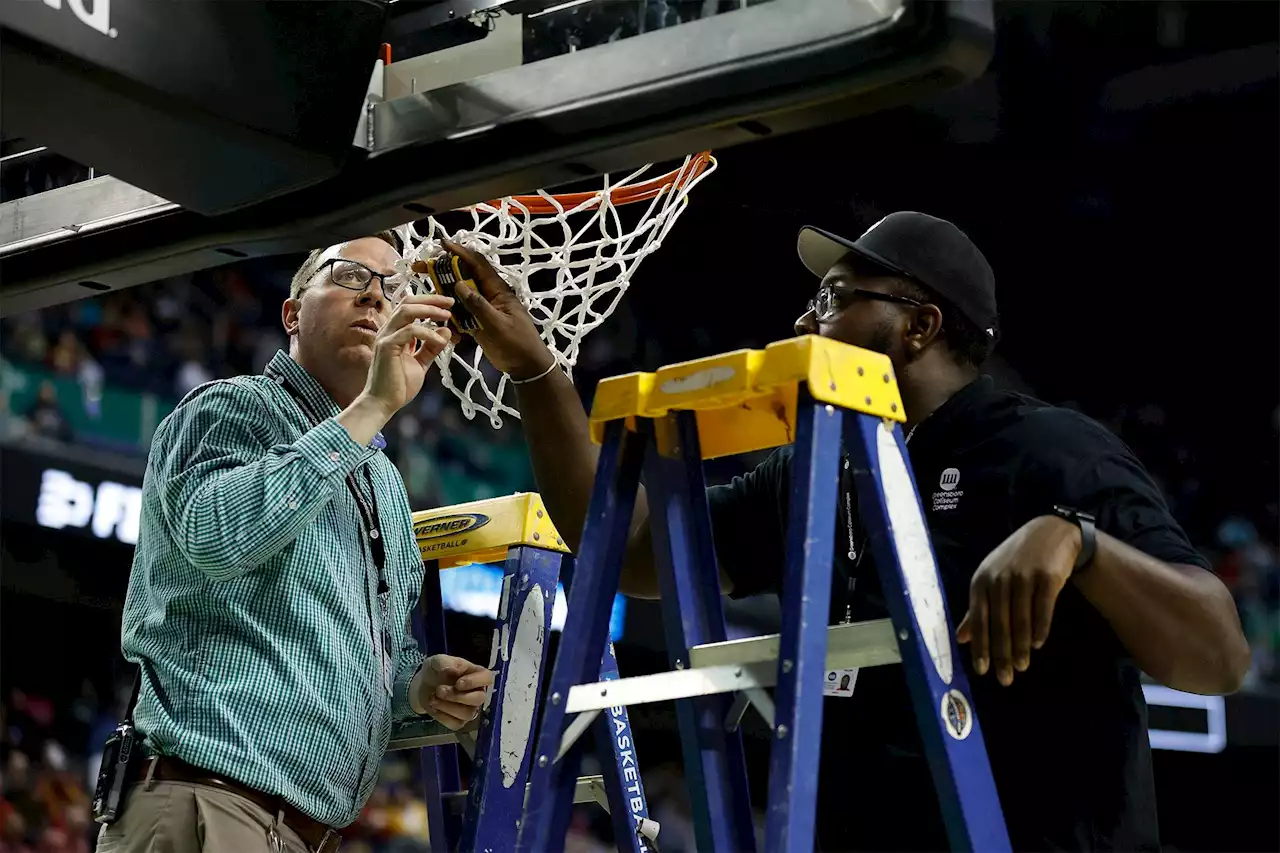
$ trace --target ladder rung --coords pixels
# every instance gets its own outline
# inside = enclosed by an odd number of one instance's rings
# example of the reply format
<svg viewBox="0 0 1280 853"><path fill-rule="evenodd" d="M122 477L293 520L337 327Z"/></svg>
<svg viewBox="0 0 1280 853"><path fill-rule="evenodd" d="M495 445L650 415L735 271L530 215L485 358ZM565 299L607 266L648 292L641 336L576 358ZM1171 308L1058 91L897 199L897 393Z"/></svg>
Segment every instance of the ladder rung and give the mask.
<svg viewBox="0 0 1280 853"><path fill-rule="evenodd" d="M571 688L566 704L566 714L775 686L777 678L778 635L767 635L759 638L702 645L691 650L692 668L579 685ZM890 619L833 626L829 629L826 669L842 669L899 663L901 659Z"/></svg>
<svg viewBox="0 0 1280 853"><path fill-rule="evenodd" d="M570 689L565 711L570 714L621 706L629 706L771 686L776 683L776 665L768 663L694 668L578 685Z"/></svg>
<svg viewBox="0 0 1280 853"><path fill-rule="evenodd" d="M401 750L425 747L431 747L459 743L458 733L452 731L439 722L429 719L418 719L399 724L393 730L388 746L388 750Z"/></svg>
<svg viewBox="0 0 1280 853"><path fill-rule="evenodd" d="M607 812L609 808L603 775L594 775L579 777L575 785L574 798L574 804L599 803ZM443 798L447 800L463 799L468 795L469 791L457 791L444 794ZM531 786L526 783L526 791Z"/></svg>
<svg viewBox="0 0 1280 853"><path fill-rule="evenodd" d="M891 620L882 619L831 626L828 630L826 664L827 669L846 669L900 663L901 659ZM695 646L690 651L690 664L694 667L748 664L777 661L779 652L780 634L770 634L761 636Z"/></svg>
<svg viewBox="0 0 1280 853"><path fill-rule="evenodd" d="M579 777L575 786L574 804L598 802L608 813L609 809L607 794L605 787L603 775L595 775Z"/></svg>

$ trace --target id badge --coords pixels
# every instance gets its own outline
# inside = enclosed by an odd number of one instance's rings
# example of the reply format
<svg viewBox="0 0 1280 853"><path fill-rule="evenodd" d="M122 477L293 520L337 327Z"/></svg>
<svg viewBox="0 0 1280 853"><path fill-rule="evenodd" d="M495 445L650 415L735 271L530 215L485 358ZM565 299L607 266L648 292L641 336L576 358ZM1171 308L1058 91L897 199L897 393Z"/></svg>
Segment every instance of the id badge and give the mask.
<svg viewBox="0 0 1280 853"><path fill-rule="evenodd" d="M824 681L823 696L851 697L855 686L858 673L858 668L853 669L831 670L826 672Z"/></svg>
<svg viewBox="0 0 1280 853"><path fill-rule="evenodd" d="M384 685L388 695L393 695L394 690L395 667L392 640L389 628L390 622L389 606L390 592L378 594L382 628L381 637L380 661Z"/></svg>

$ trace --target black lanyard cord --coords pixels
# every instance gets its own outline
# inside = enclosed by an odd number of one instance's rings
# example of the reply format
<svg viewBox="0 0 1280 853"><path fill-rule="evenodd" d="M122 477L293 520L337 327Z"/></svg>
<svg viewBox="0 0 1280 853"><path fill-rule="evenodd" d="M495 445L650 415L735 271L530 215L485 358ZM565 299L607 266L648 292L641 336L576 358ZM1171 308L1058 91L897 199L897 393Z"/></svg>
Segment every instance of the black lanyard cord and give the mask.
<svg viewBox="0 0 1280 853"><path fill-rule="evenodd" d="M847 555L849 568L847 573L846 604L844 622L848 623L852 621L852 612L858 571L868 544L865 534L859 546L854 517L854 492L849 460L846 455L842 461L840 480L841 486L842 504L841 508L844 519L844 526L847 537Z"/></svg>
<svg viewBox="0 0 1280 853"><path fill-rule="evenodd" d="M858 573L869 545L869 537L864 530L860 542L856 534L856 527L854 505L854 486L849 457L846 452L842 457L840 476L842 505L839 509L844 515L844 525L847 536L847 555L850 566L847 577L845 623L851 622L855 588ZM903 444L909 444L916 428L912 427L906 434Z"/></svg>
<svg viewBox="0 0 1280 853"><path fill-rule="evenodd" d="M366 500L357 482L355 472L348 473L345 478L346 484L356 503L362 526L365 532L377 573L377 591L380 596L390 590L385 577L385 545L378 524L379 517L376 502L376 490L367 467L363 471L365 480L369 488L369 500ZM268 366L265 373L288 392L312 426L318 426L321 420L309 404L292 386L287 377Z"/></svg>

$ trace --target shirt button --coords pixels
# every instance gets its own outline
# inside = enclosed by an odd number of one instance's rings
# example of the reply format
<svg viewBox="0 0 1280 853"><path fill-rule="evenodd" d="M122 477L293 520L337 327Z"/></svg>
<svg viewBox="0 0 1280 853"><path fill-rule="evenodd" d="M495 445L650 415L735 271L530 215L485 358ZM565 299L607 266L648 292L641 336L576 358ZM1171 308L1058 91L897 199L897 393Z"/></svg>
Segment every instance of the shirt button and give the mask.
<svg viewBox="0 0 1280 853"><path fill-rule="evenodd" d="M288 502L288 508L295 511L298 507L298 503L296 499L290 499Z"/></svg>
<svg viewBox="0 0 1280 853"><path fill-rule="evenodd" d="M335 451L331 451L328 455L330 460L335 463L339 461L341 457L339 452Z"/></svg>

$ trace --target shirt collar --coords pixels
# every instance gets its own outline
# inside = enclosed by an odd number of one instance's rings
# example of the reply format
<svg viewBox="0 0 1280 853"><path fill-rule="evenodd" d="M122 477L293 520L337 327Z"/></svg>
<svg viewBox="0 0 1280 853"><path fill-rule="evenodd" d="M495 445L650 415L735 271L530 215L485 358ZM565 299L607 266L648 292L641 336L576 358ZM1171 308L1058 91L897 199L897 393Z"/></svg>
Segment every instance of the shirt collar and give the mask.
<svg viewBox="0 0 1280 853"><path fill-rule="evenodd" d="M920 423L915 431L912 444L917 447L926 442L943 427L949 425L953 428L980 408L995 390L994 381L989 375L981 375L957 391Z"/></svg>
<svg viewBox="0 0 1280 853"><path fill-rule="evenodd" d="M267 374L285 378L289 385L322 420L336 416L341 411L331 396L311 374L281 349L271 359L266 370ZM371 446L381 450L386 448L386 440L382 433L378 432L370 443Z"/></svg>

